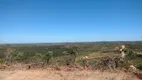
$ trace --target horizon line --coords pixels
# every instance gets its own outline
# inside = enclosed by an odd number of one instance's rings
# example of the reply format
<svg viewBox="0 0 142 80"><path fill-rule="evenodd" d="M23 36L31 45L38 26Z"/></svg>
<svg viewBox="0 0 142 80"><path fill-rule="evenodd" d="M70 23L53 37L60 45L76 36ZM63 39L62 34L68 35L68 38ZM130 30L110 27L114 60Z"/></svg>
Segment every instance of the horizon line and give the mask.
<svg viewBox="0 0 142 80"><path fill-rule="evenodd" d="M130 41L128 40L122 40L118 41L119 40L115 41L77 41L73 42L75 41L63 42L35 42L31 43L33 42L25 43L20 42L22 43L0 43L0 45L4 45L15 44L59 44L72 43L91 43L104 42L142 42L142 40L133 40L135 41L131 40Z"/></svg>

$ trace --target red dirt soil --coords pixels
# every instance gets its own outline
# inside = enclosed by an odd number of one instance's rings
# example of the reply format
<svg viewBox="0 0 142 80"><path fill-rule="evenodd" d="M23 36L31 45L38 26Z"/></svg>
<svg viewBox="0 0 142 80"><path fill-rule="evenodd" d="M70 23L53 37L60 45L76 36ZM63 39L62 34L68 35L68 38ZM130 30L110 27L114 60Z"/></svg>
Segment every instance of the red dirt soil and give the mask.
<svg viewBox="0 0 142 80"><path fill-rule="evenodd" d="M33 70L12 70L14 71L10 70L6 70L0 71L0 80L141 80L137 78L137 77L130 73L126 73L121 71L114 72L104 71L106 72L101 72L96 70L96 71L85 70L81 70L67 71L59 70L61 71L50 69L46 69L42 70L40 69L37 69Z"/></svg>

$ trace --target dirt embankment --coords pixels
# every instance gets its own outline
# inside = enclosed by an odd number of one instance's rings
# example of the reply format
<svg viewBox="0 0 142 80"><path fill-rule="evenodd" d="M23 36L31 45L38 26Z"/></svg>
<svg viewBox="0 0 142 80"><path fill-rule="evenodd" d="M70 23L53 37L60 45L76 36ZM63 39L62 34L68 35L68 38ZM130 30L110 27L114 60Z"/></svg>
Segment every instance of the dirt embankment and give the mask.
<svg viewBox="0 0 142 80"><path fill-rule="evenodd" d="M11 71L5 70L4 71L0 71L0 80L141 80L139 79L133 75L129 73L122 72L122 71L113 72L109 72L105 71L107 72L93 71L86 70L78 71L80 70L72 71L65 71L49 70L15 70Z"/></svg>

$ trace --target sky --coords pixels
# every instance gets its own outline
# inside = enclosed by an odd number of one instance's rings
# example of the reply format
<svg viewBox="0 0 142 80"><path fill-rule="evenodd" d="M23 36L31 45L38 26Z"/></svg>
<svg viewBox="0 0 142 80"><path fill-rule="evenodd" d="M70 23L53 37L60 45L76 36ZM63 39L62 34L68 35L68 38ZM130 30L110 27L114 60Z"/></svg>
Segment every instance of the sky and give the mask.
<svg viewBox="0 0 142 80"><path fill-rule="evenodd" d="M0 43L33 43L66 42L83 42L104 41L141 41L142 39L142 0L0 0Z"/></svg>

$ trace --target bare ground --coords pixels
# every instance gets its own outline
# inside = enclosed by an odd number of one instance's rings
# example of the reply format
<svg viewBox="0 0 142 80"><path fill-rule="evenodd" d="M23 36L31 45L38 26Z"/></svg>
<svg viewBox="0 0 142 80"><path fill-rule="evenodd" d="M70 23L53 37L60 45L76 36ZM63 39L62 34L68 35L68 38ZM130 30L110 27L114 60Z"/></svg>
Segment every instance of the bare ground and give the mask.
<svg viewBox="0 0 142 80"><path fill-rule="evenodd" d="M96 70L96 71L83 70L79 71L81 70L69 71L62 71L61 69L61 71L46 69L42 70L38 69L36 71L36 69L34 70L12 70L14 71L10 70L6 70L0 71L0 80L141 80L139 79L132 74L131 73L127 73L120 71L114 72L104 71L106 72L101 72Z"/></svg>

